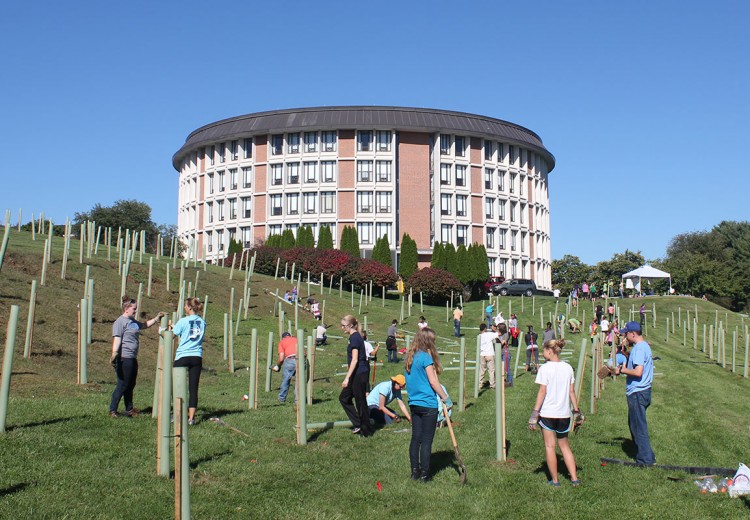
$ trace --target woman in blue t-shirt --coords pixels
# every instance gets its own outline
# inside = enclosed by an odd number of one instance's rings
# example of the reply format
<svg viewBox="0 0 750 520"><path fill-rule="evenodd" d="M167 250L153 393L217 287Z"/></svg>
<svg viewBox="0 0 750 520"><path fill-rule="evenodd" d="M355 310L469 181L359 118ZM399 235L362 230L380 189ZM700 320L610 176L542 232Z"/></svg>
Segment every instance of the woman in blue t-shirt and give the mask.
<svg viewBox="0 0 750 520"><path fill-rule="evenodd" d="M173 328L174 335L179 337L179 345L175 353L174 367L188 367L189 393L188 416L188 424L194 425L198 399L198 389L202 365L202 355L203 349L202 345L205 333L205 323L199 314L202 312L203 304L196 298L187 298L184 307L186 315L175 324Z"/></svg>
<svg viewBox="0 0 750 520"><path fill-rule="evenodd" d="M411 478L415 480L419 479L425 482L430 480L430 463L431 449L437 422L438 397L450 408L453 404L437 378L442 371L435 345L436 333L428 327L418 331L406 354L405 363L405 374L407 386L409 390L409 402L412 418L412 435L409 450L411 469Z"/></svg>
<svg viewBox="0 0 750 520"><path fill-rule="evenodd" d="M367 357L364 339L359 331L359 324L354 316L348 315L341 319L341 326L344 332L349 335L349 342L347 348L347 372L342 384L342 390L338 399L353 425L352 433L368 437L373 433L369 419L369 409L366 397L368 386L370 367Z"/></svg>

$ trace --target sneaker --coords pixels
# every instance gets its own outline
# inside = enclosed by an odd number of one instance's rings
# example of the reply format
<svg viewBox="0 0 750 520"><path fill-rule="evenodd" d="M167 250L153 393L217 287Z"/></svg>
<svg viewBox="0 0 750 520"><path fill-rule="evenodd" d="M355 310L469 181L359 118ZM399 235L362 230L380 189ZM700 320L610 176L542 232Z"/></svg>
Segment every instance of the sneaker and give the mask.
<svg viewBox="0 0 750 520"><path fill-rule="evenodd" d="M192 419L188 420L188 425L192 426L195 425L195 419Z"/></svg>
<svg viewBox="0 0 750 520"><path fill-rule="evenodd" d="M111 410L110 412L109 410L109 416L113 418L115 418L119 417L119 414L115 411Z"/></svg>
<svg viewBox="0 0 750 520"><path fill-rule="evenodd" d="M356 428L352 428L351 433L354 434L360 434L358 433L362 430L361 429L360 427L354 427Z"/></svg>
<svg viewBox="0 0 750 520"><path fill-rule="evenodd" d="M128 410L124 413L129 417L134 418L138 416L139 414L139 410L133 408L130 410Z"/></svg>

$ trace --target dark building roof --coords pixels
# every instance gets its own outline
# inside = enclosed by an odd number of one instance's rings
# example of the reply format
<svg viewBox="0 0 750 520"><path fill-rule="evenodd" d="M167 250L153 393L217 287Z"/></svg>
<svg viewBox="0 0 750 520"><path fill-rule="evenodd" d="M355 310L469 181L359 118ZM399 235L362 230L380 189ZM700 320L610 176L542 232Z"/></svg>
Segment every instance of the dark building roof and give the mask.
<svg viewBox="0 0 750 520"><path fill-rule="evenodd" d="M341 107L318 107L278 110L249 114L219 121L206 125L192 132L184 144L173 156L173 165L179 172L179 163L184 155L204 146L219 142L257 135L303 131L311 129L321 130L360 129L382 129L424 132L440 132L462 134L497 140L531 149L545 158L550 172L555 166L554 156L545 148L540 137L535 133L521 126L498 119L468 113L422 108L363 106L345 106Z"/></svg>

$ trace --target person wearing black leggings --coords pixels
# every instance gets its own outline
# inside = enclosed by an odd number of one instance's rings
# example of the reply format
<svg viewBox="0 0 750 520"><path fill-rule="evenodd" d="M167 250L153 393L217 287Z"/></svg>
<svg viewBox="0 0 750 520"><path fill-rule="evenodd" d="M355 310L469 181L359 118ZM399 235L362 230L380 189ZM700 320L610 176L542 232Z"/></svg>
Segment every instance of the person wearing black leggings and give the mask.
<svg viewBox="0 0 750 520"><path fill-rule="evenodd" d="M123 296L122 301L123 314L113 323L113 337L112 352L110 361L115 371L117 383L112 395L108 414L112 417L118 417L117 411L120 401L124 396L125 406L125 415L132 417L138 416L138 411L133 405L133 391L136 384L138 369L137 356L139 348L139 339L140 331L150 327L159 322L164 313L160 312L157 316L145 322L140 322L135 319L137 308L137 301Z"/></svg>
<svg viewBox="0 0 750 520"><path fill-rule="evenodd" d="M189 392L188 415L188 424L194 425L198 401L198 389L202 365L203 342L206 324L199 314L202 310L203 304L196 298L186 298L184 310L186 315L173 326L173 333L180 338L179 345L175 353L174 367L188 367Z"/></svg>
<svg viewBox="0 0 750 520"><path fill-rule="evenodd" d="M430 461L432 444L436 428L438 411L438 397L449 409L453 404L439 381L438 377L442 370L435 344L436 333L427 326L417 332L405 357L405 377L409 392L409 402L412 419L412 434L409 450L412 480L430 481Z"/></svg>

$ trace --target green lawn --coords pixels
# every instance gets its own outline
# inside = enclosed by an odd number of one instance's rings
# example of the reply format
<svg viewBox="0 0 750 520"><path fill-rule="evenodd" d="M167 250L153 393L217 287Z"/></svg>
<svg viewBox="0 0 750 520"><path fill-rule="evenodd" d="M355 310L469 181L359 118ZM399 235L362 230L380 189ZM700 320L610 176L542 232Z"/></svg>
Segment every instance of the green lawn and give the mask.
<svg viewBox="0 0 750 520"><path fill-rule="evenodd" d="M309 433L307 446L296 445L294 404L278 405L277 396L280 375L274 374L271 393L264 393L265 371L260 372L258 410L249 410L241 398L247 391L250 332L258 329L260 366L265 369L268 332L278 330L272 313L273 297L264 291L290 288L290 282L257 275L252 278L250 312L235 342L236 371L230 375L222 354L222 321L234 286L236 307L245 282L242 273L229 280L229 269L199 266L198 297L209 295L207 323L209 328L200 392L199 423L189 429L192 513L194 518L512 518L736 518L747 516L750 500L699 494L688 474L599 464L599 457L628 458L629 440L623 379L605 382L595 415L589 413L590 357L580 403L588 420L571 442L583 484L574 490L563 471L561 489L547 486L541 435L525 428L537 389L531 376L522 373L507 394L508 462L496 462L494 393L488 391L473 400L473 370L467 377L467 411L454 413L455 430L470 482L461 488L447 430L437 431L433 451L434 482L420 485L409 480L407 423L383 429L369 440L353 436L344 428ZM170 518L173 514L174 482L156 474L156 421L147 414L134 419L108 417L107 410L115 379L108 362L112 321L119 315L120 282L115 251L108 262L105 247L89 263L95 282L94 339L89 358L89 385L76 386L76 306L83 293L84 266L78 263L78 243L73 241L67 281L60 280L62 239L55 238L46 287L39 287L32 358L22 359L30 283L40 275L43 240L13 231L0 278L0 339L4 345L10 305L21 306L6 433L0 435L0 518ZM746 319L695 298L647 298L649 311L655 302L658 326L647 330L657 360L653 404L648 414L652 442L658 463L736 468L740 460L747 463L750 438L750 384L743 376ZM313 407L307 407L310 422L345 419L338 401L346 340L333 338L323 351L317 351ZM690 333L684 347L680 326L665 344L665 318L693 312L697 304L701 326L721 320L728 331L726 369L702 353L702 331L695 351ZM156 329L142 334L136 407L150 410L154 385ZM156 261L152 298L144 297L142 308L149 318L160 310L175 310L179 270L171 272L170 292L166 291L164 260ZM383 340L389 321L399 317L401 303L394 297L383 306L379 297L363 308L373 340ZM533 315L531 300L514 297L499 300L507 316L509 299L522 324L540 325L539 306L546 317L555 310L553 297L537 297ZM444 307L424 307L424 315L440 336L439 349L458 352ZM342 315L352 313L350 293L326 290L314 297L326 300L326 323L336 325ZM476 329L483 314L483 302L467 303L464 324L468 359L474 359ZM138 264L136 255L127 292L135 298L138 282L147 282L148 263ZM440 377L457 403L458 372L450 369ZM732 335L736 325L740 333L735 374L731 373ZM377 367L378 382L402 370L401 364ZM401 327L414 332L420 311L417 303ZM576 366L582 337L576 334L568 347L575 350L570 362ZM300 314L300 325L310 334L315 323L309 314ZM215 415L248 437L206 420ZM632 303L638 309L640 299L623 302L623 318ZM190 266L184 279L195 282L196 268ZM449 368L454 356L446 353L441 360ZM685 477L686 483L667 480L669 476ZM593 313L590 304L585 307L588 321ZM304 274L301 294L308 294Z"/></svg>

